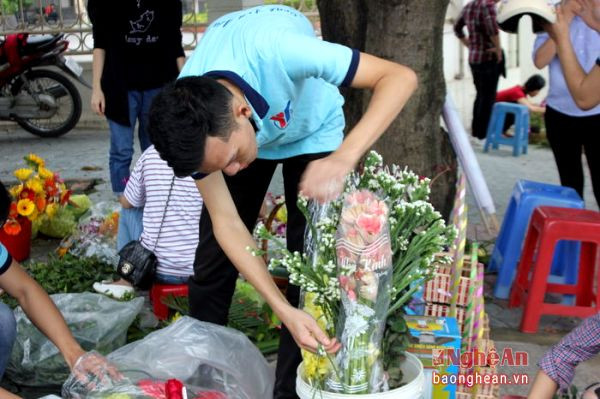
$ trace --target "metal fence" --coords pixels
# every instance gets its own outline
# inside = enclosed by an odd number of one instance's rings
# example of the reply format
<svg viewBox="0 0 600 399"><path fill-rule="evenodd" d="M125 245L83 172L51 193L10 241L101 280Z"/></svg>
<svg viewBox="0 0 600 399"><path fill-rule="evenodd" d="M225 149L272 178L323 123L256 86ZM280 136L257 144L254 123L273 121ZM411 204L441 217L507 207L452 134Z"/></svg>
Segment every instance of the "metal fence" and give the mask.
<svg viewBox="0 0 600 399"><path fill-rule="evenodd" d="M87 0L0 0L0 36L16 33L27 32L34 34L45 34L64 33L69 43L69 54L91 54L93 47L93 42L90 23L87 13L86 6ZM208 22L208 13L212 4L218 4L218 0L182 0L183 6L183 19L182 23L183 43L185 49L192 49L196 46L199 36ZM264 0L265 4L285 4L296 8L310 17L318 15L316 0Z"/></svg>

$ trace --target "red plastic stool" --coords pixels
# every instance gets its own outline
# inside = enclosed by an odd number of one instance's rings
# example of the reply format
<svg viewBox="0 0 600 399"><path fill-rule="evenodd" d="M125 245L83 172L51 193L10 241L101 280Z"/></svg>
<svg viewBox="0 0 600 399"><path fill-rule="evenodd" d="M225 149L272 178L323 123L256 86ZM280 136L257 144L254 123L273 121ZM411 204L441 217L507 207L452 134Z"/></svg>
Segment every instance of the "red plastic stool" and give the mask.
<svg viewBox="0 0 600 399"><path fill-rule="evenodd" d="M178 296L188 296L188 285L186 284L171 285L154 283L150 291L150 297L152 304L154 313L159 320L165 320L169 314L169 308L161 300L169 295Z"/></svg>
<svg viewBox="0 0 600 399"><path fill-rule="evenodd" d="M600 213L588 210L541 206L533 212L514 284L509 301L509 307L519 306L526 299L520 328L522 332L533 333L537 331L540 317L544 314L571 316L585 318L600 311L600 290L594 294L594 279L600 245ZM561 240L582 241L577 284L573 285L563 284L552 284L547 282L552 264L555 245ZM544 297L547 292L575 295L575 305L549 304L544 302ZM600 272L598 278L600 284Z"/></svg>

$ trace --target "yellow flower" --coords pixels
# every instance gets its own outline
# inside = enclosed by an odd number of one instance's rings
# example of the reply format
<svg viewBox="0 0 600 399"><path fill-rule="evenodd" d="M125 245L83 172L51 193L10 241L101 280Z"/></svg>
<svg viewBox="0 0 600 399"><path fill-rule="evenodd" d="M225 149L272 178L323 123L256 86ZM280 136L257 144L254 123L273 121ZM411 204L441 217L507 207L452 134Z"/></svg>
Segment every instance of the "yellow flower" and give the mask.
<svg viewBox="0 0 600 399"><path fill-rule="evenodd" d="M54 175L54 173L44 167L40 167L38 170L38 173L41 179L45 179L44 180L52 178Z"/></svg>
<svg viewBox="0 0 600 399"><path fill-rule="evenodd" d="M21 184L13 186L9 189L9 192L13 199L14 198L18 198L23 188L23 185Z"/></svg>
<svg viewBox="0 0 600 399"><path fill-rule="evenodd" d="M35 210L35 206L34 202L28 199L22 199L18 201L17 206L17 210L19 214L23 216L27 216L31 215L34 211Z"/></svg>
<svg viewBox="0 0 600 399"><path fill-rule="evenodd" d="M44 190L42 182L39 178L33 178L26 182L26 187L32 190L35 194L40 194L44 193Z"/></svg>
<svg viewBox="0 0 600 399"><path fill-rule="evenodd" d="M29 215L27 216L29 220L33 222L34 221L38 218L39 214L39 213L37 209L38 208L34 208L33 212Z"/></svg>
<svg viewBox="0 0 600 399"><path fill-rule="evenodd" d="M20 181L24 181L26 180L30 177L33 172L33 170L26 168L22 168L15 170L14 174Z"/></svg>
<svg viewBox="0 0 600 399"><path fill-rule="evenodd" d="M47 204L45 211L47 215L51 218L56 214L59 208L59 206L58 204L53 202L54 203L51 203Z"/></svg>
<svg viewBox="0 0 600 399"><path fill-rule="evenodd" d="M29 155L25 157L25 160L32 163L36 164L39 167L43 167L45 166L45 162L42 158L35 154L31 153Z"/></svg>

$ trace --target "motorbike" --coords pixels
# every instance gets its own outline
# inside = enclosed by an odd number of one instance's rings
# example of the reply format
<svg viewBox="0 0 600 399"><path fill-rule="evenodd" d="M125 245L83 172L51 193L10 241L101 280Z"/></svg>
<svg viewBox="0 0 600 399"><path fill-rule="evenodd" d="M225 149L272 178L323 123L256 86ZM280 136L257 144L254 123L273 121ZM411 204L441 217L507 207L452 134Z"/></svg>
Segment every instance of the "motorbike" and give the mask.
<svg viewBox="0 0 600 399"><path fill-rule="evenodd" d="M76 86L65 74L80 82L86 87L92 88L82 77L82 68L74 59L63 56L69 44L64 38L64 34L48 35L29 35L25 33L6 35L4 42L0 42L0 120L8 120L15 121L28 132L41 137L58 137L72 130L80 119L82 108L81 96ZM64 73L46 68L55 66Z"/></svg>

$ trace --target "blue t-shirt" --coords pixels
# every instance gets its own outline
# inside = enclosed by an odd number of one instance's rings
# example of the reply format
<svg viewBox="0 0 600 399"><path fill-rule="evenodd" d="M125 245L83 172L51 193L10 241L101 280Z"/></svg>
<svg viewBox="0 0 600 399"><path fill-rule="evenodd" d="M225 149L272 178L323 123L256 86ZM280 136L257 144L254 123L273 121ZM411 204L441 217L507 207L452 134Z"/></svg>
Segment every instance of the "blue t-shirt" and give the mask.
<svg viewBox="0 0 600 399"><path fill-rule="evenodd" d="M2 275L10 266L12 262L12 258L11 256L5 247L1 242L0 245L0 275Z"/></svg>
<svg viewBox="0 0 600 399"><path fill-rule="evenodd" d="M257 135L258 157L264 159L282 159L304 154L332 151L336 150L342 142L345 123L342 107L344 101L337 86L348 85L352 82L358 65L359 52L344 46L320 40L315 35L313 26L303 14L292 8L278 5L268 5L235 12L221 17L209 26L193 54L185 65L179 77L209 74L215 77L226 77L239 86L245 83L247 87L240 87L254 110L253 114L259 130Z"/></svg>

